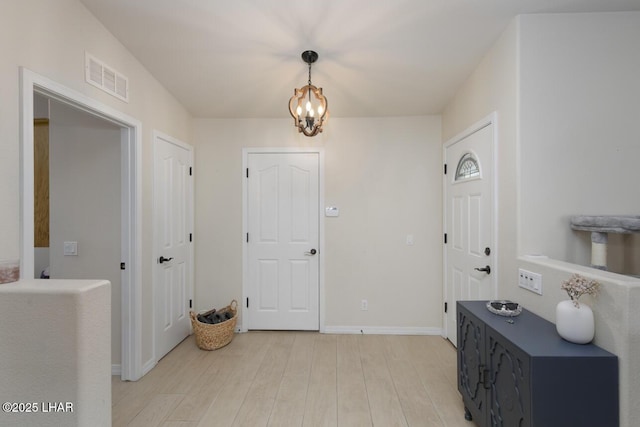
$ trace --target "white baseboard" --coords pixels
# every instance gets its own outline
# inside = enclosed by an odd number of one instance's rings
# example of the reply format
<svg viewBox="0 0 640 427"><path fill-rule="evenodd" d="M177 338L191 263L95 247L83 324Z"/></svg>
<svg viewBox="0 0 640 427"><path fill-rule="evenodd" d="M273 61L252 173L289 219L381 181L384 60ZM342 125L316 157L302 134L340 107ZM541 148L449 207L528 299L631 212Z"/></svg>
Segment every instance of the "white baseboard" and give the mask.
<svg viewBox="0 0 640 427"><path fill-rule="evenodd" d="M153 359L149 359L146 363L143 364L142 371L142 376L144 376L145 375L155 367L157 363L157 361L152 358Z"/></svg>
<svg viewBox="0 0 640 427"><path fill-rule="evenodd" d="M388 335L435 335L442 336L442 328L403 327L382 327L360 326L325 326L323 333L330 334L365 334Z"/></svg>
<svg viewBox="0 0 640 427"><path fill-rule="evenodd" d="M143 371L142 376L146 375L149 371L155 367L156 363L154 360L148 360L143 366ZM121 365L119 364L112 364L111 369L111 375L114 376L121 376L122 372Z"/></svg>

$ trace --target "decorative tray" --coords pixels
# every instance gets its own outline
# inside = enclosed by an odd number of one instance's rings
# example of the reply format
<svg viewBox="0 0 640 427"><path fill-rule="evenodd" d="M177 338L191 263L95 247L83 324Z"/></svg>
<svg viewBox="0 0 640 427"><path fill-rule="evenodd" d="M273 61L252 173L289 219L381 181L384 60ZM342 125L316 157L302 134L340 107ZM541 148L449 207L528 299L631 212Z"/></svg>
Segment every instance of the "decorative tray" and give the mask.
<svg viewBox="0 0 640 427"><path fill-rule="evenodd" d="M489 311L495 314L503 316L510 317L518 316L522 311L522 307L517 303L507 300L493 300L487 302L486 306Z"/></svg>

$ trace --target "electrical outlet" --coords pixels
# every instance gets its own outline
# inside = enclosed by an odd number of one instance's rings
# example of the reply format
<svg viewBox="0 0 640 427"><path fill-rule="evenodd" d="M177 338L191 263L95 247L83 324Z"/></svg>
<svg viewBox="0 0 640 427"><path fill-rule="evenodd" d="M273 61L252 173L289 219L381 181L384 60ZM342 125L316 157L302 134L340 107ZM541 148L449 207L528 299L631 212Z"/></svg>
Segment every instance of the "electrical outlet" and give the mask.
<svg viewBox="0 0 640 427"><path fill-rule="evenodd" d="M368 309L368 301L366 299L362 299L364 300L361 300L361 310L363 311L367 311Z"/></svg>
<svg viewBox="0 0 640 427"><path fill-rule="evenodd" d="M537 273L531 272L523 269L519 269L518 285L523 288L535 293L542 295L542 275Z"/></svg>

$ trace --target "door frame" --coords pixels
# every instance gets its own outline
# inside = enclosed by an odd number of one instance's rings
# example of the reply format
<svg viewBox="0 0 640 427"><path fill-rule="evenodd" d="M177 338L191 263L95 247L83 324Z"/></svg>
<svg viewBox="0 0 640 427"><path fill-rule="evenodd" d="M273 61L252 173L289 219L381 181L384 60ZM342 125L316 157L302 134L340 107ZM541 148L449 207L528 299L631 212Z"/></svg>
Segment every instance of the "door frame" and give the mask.
<svg viewBox="0 0 640 427"><path fill-rule="evenodd" d="M246 300L249 288L249 272L248 245L246 241L246 235L248 232L248 180L246 176L246 172L248 165L248 158L249 154L278 154L287 153L291 154L310 153L318 154L319 168L319 198L318 203L319 211L319 240L318 245L319 267L318 271L319 277L319 333L325 333L325 296L324 239L325 222L324 209L324 149L320 147L303 148L299 147L267 148L255 147L257 148L243 148L241 176L242 182L242 235L239 237L243 239L242 260L243 269L242 280L242 324L239 329L243 332L248 332L248 327L249 311L247 307Z"/></svg>
<svg viewBox="0 0 640 427"><path fill-rule="evenodd" d="M152 299L153 303L152 312L153 325L152 330L152 348L154 365L158 362L157 339L158 330L157 327L157 313L156 308L157 292L155 286L158 276L157 260L161 254L158 252L157 243L159 239L157 235L157 224L160 219L159 211L156 207L156 196L157 170L156 166L157 144L159 139L186 149L189 153L189 157L190 167L193 168L194 160L194 148L190 145L157 130L153 130L153 182L152 186L153 202L153 212L152 267ZM193 240L194 216L194 177L193 172L189 181L188 198L188 212L186 216L192 239L189 243L188 260L188 276L187 286L189 294L188 297L192 302L192 307L195 307L194 294L194 244Z"/></svg>
<svg viewBox="0 0 640 427"><path fill-rule="evenodd" d="M36 93L115 124L121 127L121 257L127 268L121 272L121 297L122 346L120 372L122 380L137 380L144 375L142 363L142 291L141 287L142 281L142 226L141 187L142 155L141 141L142 125L140 121L89 97L23 67L20 67L20 189L21 198L20 233L21 257L20 266L21 278L32 278L34 271L34 195L33 98ZM117 372L117 366L112 366L112 374Z"/></svg>
<svg viewBox="0 0 640 427"><path fill-rule="evenodd" d="M492 254L493 252L493 264L492 269L495 274L493 281L493 294L497 295L497 281L499 269L499 263L498 228L499 224L498 217L498 153L498 115L496 110L490 114L467 128L463 131L447 141L444 145L443 150L443 164L447 164L447 149L451 146L480 130L488 126L493 126L492 144L493 180L491 187L493 199L492 203L493 215L492 223L493 229L492 237L493 243ZM443 255L443 310L442 315L443 323L442 334L443 338L448 338L448 323L447 314L444 310L444 304L448 303L448 310L455 310L455 301L447 302L448 290L448 280L447 273L448 269L447 250L447 246L443 243L442 247ZM443 201L442 205L443 213L443 233L447 233L448 227L447 221L448 207L447 181L449 174L443 174ZM448 169L447 173L455 173L455 165L448 165Z"/></svg>

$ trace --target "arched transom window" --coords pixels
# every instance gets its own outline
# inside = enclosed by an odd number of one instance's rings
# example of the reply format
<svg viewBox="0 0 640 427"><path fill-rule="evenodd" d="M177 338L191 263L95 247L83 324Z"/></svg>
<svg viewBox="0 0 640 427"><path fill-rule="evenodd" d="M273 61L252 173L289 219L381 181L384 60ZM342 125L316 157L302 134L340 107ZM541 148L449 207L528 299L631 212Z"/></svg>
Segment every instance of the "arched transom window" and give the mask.
<svg viewBox="0 0 640 427"><path fill-rule="evenodd" d="M472 153L465 153L461 158L457 165L455 177L455 181L459 181L477 177L481 176L479 167L478 162Z"/></svg>

